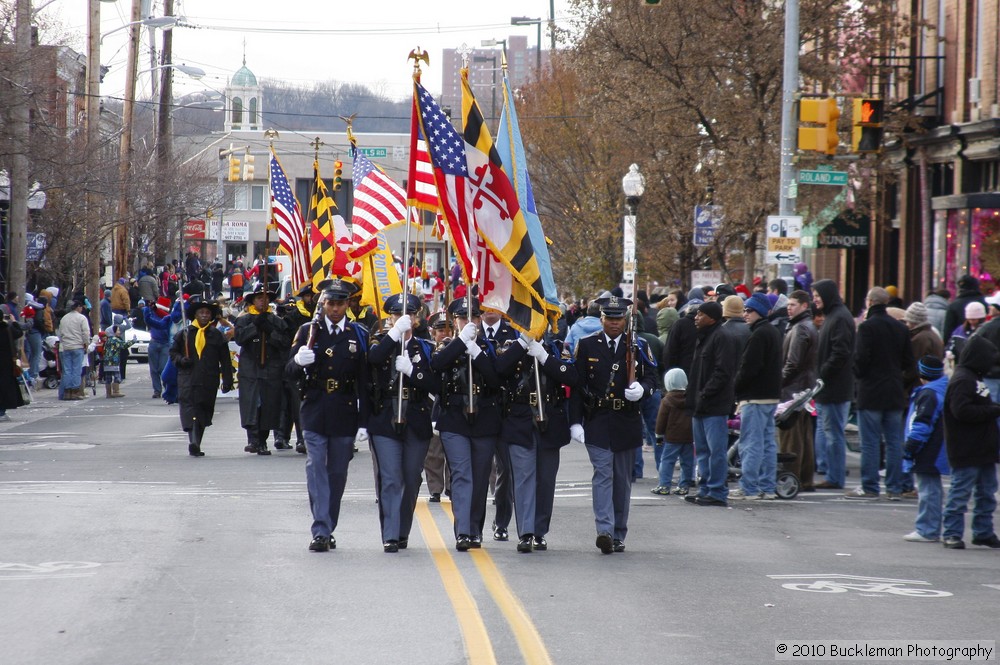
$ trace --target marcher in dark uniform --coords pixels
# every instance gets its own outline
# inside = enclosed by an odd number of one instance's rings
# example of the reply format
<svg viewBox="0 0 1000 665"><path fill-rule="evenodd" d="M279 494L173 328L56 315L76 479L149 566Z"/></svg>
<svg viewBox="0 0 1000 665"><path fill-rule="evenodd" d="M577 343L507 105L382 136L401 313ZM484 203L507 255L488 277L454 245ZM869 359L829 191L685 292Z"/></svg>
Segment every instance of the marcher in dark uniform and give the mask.
<svg viewBox="0 0 1000 665"><path fill-rule="evenodd" d="M247 430L248 444L244 451L261 455L270 455L267 445L268 433L280 425L282 381L291 337L286 324L281 318L269 311L268 303L274 300L275 293L267 290L262 282L249 296L250 302L245 313L236 319L234 341L241 347L238 371L241 426Z"/></svg>
<svg viewBox="0 0 1000 665"><path fill-rule="evenodd" d="M296 434L295 450L300 454L307 454L299 416L300 408L300 386L286 373L283 380L282 405L278 428L275 432L275 449L291 449L290 443L293 427ZM286 323L290 334L294 334L302 325L311 321L316 310L315 295L311 282L304 285L296 294L296 300L285 305L282 311L282 317Z"/></svg>
<svg viewBox="0 0 1000 665"><path fill-rule="evenodd" d="M506 442L498 438L494 460L495 482L493 489L494 493L495 514L492 526L494 540L504 542L508 540L508 528L514 509L514 493L510 470L510 461ZM498 352L519 338L518 332L506 323L497 312L487 311L482 314L481 333L494 347Z"/></svg>
<svg viewBox="0 0 1000 665"><path fill-rule="evenodd" d="M478 325L469 322L468 299L455 299L447 308L455 321L455 328L461 331L458 336L432 357L432 368L441 374L441 391L435 407L435 418L451 473L453 514L457 551L466 551L471 547L481 547L490 472L500 423L499 392L501 382L494 369L495 348L483 337L478 335ZM472 318L479 317L479 302L473 298ZM469 358L472 366L470 400Z"/></svg>
<svg viewBox="0 0 1000 665"><path fill-rule="evenodd" d="M430 495L429 502L440 502L442 493L450 496L450 476L440 436L435 430L431 438L429 447L424 463L424 473ZM433 333L432 341L434 352L439 351L452 341L452 327L446 310L442 309L428 318L428 325Z"/></svg>
<svg viewBox="0 0 1000 665"><path fill-rule="evenodd" d="M580 340L576 350L576 363L582 390L573 391L570 410L571 436L585 444L594 470L592 481L593 506L597 531L596 546L605 554L624 551L631 490L631 480L636 448L642 445L642 418L638 403L654 389L655 360L651 359L646 342L637 336L634 358L636 364L635 381L629 384L626 357L629 340L625 333L626 312L632 301L613 296L597 300L601 307L603 331Z"/></svg>
<svg viewBox="0 0 1000 665"><path fill-rule="evenodd" d="M565 385L574 386L579 382L573 361L563 360L557 348L522 336L500 353L496 364L497 372L505 381L502 429L498 442L507 448L519 540L517 550L523 553L547 549L546 535L548 531L554 500L555 480L559 465L559 449L570 442L569 424L567 416Z"/></svg>
<svg viewBox="0 0 1000 665"><path fill-rule="evenodd" d="M292 349L292 358L287 365L287 371L303 383L304 391L300 413L307 451L306 478L313 520L311 531L313 538L308 549L317 552L324 552L337 546L333 533L338 523L340 508L356 437L367 438L366 425L370 409L368 393L367 362L368 335L363 326L346 320L347 299L359 289L356 285L335 278L323 293L323 315L317 323L299 327Z"/></svg>
<svg viewBox="0 0 1000 665"><path fill-rule="evenodd" d="M367 357L371 366L372 412L367 427L378 464L376 486L384 552L391 553L407 547L414 509L421 484L421 473L432 433L430 394L439 392L439 377L429 369L433 348L430 342L413 336L410 312L418 312L421 306L420 298L412 294L398 294L390 297L384 302L384 311L389 315L393 327L373 341ZM402 420L398 419L400 397L402 401ZM405 338L405 352L400 354L401 342ZM407 314L403 315L404 297ZM402 377L402 394L399 386Z"/></svg>
<svg viewBox="0 0 1000 665"><path fill-rule="evenodd" d="M170 350L170 356L177 371L181 423L183 430L189 434L189 454L194 457L205 456L201 449L202 439L205 429L211 425L221 376L223 394L233 390L233 370L228 345L224 335L212 325L220 310L216 303L207 301L196 295L189 298L185 307L190 325L177 333Z"/></svg>

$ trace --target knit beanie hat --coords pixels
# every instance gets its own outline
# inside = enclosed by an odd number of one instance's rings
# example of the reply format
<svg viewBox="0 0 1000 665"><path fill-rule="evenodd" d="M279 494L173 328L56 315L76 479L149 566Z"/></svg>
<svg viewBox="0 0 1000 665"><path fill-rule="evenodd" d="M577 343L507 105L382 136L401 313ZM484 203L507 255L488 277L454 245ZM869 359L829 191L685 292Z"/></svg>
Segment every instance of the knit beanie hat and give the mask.
<svg viewBox="0 0 1000 665"><path fill-rule="evenodd" d="M905 321L915 326L920 326L928 322L928 316L926 306L921 302L918 301L911 304L906 310Z"/></svg>
<svg viewBox="0 0 1000 665"><path fill-rule="evenodd" d="M982 303L974 301L969 303L965 306L964 315L966 320L975 319L986 319L986 310Z"/></svg>
<svg viewBox="0 0 1000 665"><path fill-rule="evenodd" d="M944 373L944 366L942 360L935 356L927 355L921 358L918 363L918 370L920 377L929 380L934 380L941 377Z"/></svg>
<svg viewBox="0 0 1000 665"><path fill-rule="evenodd" d="M771 308L770 299L765 295L760 293L756 293L746 300L745 308L750 309L758 313L762 317L766 319Z"/></svg>
<svg viewBox="0 0 1000 665"><path fill-rule="evenodd" d="M729 295L723 302L723 316L726 318L738 318L742 316L744 305L743 299L737 295Z"/></svg>
<svg viewBox="0 0 1000 665"><path fill-rule="evenodd" d="M719 321L723 316L722 306L717 301L709 301L698 306L698 312L702 313L715 321Z"/></svg>

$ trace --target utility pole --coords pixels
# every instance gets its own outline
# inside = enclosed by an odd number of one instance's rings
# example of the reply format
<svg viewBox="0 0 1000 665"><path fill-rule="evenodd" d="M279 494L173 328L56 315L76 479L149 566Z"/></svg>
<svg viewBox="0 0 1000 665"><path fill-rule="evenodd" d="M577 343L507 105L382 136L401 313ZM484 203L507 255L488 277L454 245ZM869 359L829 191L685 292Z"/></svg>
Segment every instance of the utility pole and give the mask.
<svg viewBox="0 0 1000 665"><path fill-rule="evenodd" d="M172 84L173 68L168 66L172 61L172 30L163 30L163 43L161 53L161 77L158 112L156 150L157 168L161 184L165 181L170 171L170 164L172 149ZM169 225L166 219L161 219L155 226L156 232L155 237L158 241L166 238L166 229ZM174 16L174 0L164 0L164 17ZM159 252L167 249L164 241L164 247L160 247L159 243L155 243L155 250ZM164 251L164 260L169 260L169 253ZM178 234L182 236L182 231L178 229Z"/></svg>
<svg viewBox="0 0 1000 665"><path fill-rule="evenodd" d="M8 212L9 241L6 271L7 289L19 294L24 294L26 279L26 232L28 221L28 195L30 178L28 153L30 136L29 124L30 118L29 108L31 85L31 4L30 0L18 0L16 7L15 44L16 59L14 101L11 110L11 127L14 140L14 149L11 162L10 185L10 196Z"/></svg>
<svg viewBox="0 0 1000 665"><path fill-rule="evenodd" d="M132 138L134 107L137 72L139 34L141 29L141 21L140 0L132 0L131 16L128 29L129 33L126 73L126 87L123 110L122 132L120 142L120 197L118 205L118 225L114 233L114 278L126 277L129 270L128 260L129 230L131 211L128 188L130 178L132 154Z"/></svg>
<svg viewBox="0 0 1000 665"><path fill-rule="evenodd" d="M798 90L799 16L799 0L786 0L785 12L784 60L780 160L779 216L795 216L796 209L797 187L794 160L797 147L797 124L795 114L795 98ZM790 277L793 273L791 265L783 264L779 268L779 277Z"/></svg>
<svg viewBox="0 0 1000 665"><path fill-rule="evenodd" d="M86 153L88 165L88 172L92 176L96 171L100 133L100 0L88 0L87 78L86 83ZM89 186L86 196L86 214L83 232L84 259L84 292L93 305L99 302L100 258L100 249L101 241L97 233L98 226L97 197ZM99 308L95 306L91 311L91 323L96 330L99 325Z"/></svg>

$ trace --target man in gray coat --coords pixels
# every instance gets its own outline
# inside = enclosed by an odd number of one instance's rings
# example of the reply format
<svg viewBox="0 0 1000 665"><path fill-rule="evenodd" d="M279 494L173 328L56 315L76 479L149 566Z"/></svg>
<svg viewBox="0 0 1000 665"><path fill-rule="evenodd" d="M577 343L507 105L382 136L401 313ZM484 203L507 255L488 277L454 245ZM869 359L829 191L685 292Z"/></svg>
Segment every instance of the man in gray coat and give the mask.
<svg viewBox="0 0 1000 665"><path fill-rule="evenodd" d="M814 387L817 376L816 361L817 357L818 333L812 320L810 295L805 291L797 290L789 294L787 308L789 316L789 327L783 340L783 359L781 389L781 401L791 401L796 394ZM787 417L778 432L779 452L795 454L797 459L785 465L800 478L802 491L814 491L813 475L815 466L812 416L803 409Z"/></svg>

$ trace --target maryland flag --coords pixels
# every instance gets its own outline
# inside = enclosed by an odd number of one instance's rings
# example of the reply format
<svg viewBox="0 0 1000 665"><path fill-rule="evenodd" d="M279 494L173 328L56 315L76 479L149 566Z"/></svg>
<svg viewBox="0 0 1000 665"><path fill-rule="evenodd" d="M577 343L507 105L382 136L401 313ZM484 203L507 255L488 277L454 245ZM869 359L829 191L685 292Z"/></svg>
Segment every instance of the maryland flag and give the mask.
<svg viewBox="0 0 1000 665"><path fill-rule="evenodd" d="M540 270L525 219L520 208L517 195L507 175L468 82L468 69L461 69L463 97L462 102L465 148L469 185L478 240L479 287L482 306L504 313L512 326L538 340L547 328L547 305L542 295L544 291Z"/></svg>
<svg viewBox="0 0 1000 665"><path fill-rule="evenodd" d="M336 213L337 207L320 176L318 162L314 162L314 175L315 183L313 195L310 204L310 258L312 270L312 283L315 291L321 281L332 276L348 278L358 282L361 272L361 266L347 257L350 243L350 239L346 224L341 216ZM338 236L338 232L346 237L348 248L343 248L343 240Z"/></svg>

